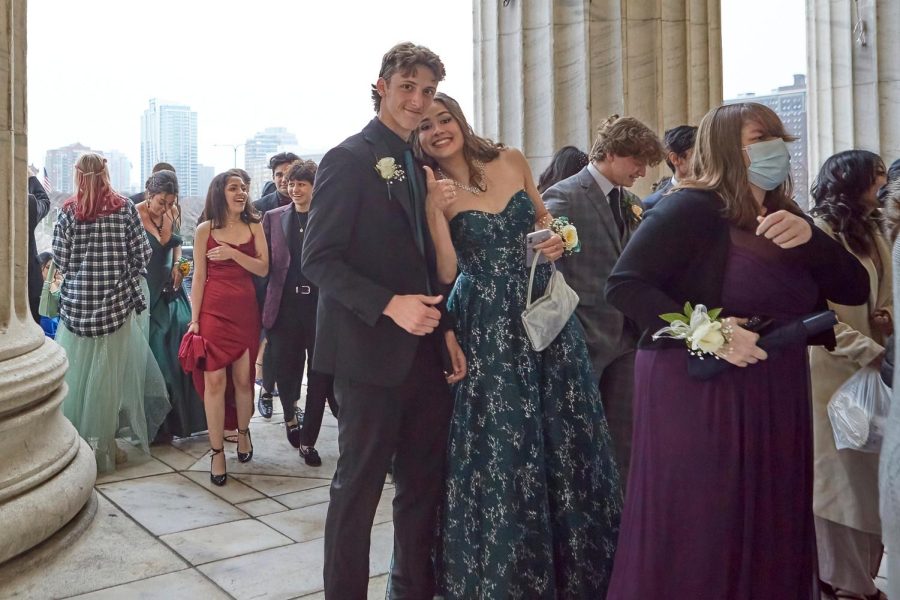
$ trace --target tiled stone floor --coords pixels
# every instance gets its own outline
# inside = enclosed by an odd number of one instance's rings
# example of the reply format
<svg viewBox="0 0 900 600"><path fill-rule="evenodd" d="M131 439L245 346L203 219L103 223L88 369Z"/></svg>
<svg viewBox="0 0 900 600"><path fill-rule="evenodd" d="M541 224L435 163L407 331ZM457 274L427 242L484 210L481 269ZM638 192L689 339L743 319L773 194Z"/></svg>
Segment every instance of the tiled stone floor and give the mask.
<svg viewBox="0 0 900 600"><path fill-rule="evenodd" d="M208 440L204 434L152 447L150 456L124 444L130 458L120 469L97 480L99 506L94 521L76 542L39 567L19 573L0 565L0 600L8 598L38 599L71 598L98 600L142 599L189 600L239 599L324 599L322 576L324 522L330 484L337 458L336 419L327 411L317 447L324 461L321 468L308 467L287 443L278 401L271 421L255 415L251 425L255 453L251 463L237 463L234 444L226 444L228 484L221 488L209 484ZM387 483L376 515L371 542L369 599L384 599L392 544L391 502L395 490ZM884 563L876 585L885 590Z"/></svg>
<svg viewBox="0 0 900 600"><path fill-rule="evenodd" d="M220 489L209 482L208 440L204 434L152 447L150 456L128 446L128 462L96 482L99 504L95 520L78 540L42 566L16 574L0 566L0 598L159 599L322 599L323 530L330 482L337 460L336 421L327 410L317 448L324 462L320 468L308 467L286 440L278 401L271 421L255 416L251 425L255 453L251 463L241 464L236 460L234 444L226 444L228 484ZM369 598L384 598L393 532L391 517L392 485L386 485L372 531Z"/></svg>

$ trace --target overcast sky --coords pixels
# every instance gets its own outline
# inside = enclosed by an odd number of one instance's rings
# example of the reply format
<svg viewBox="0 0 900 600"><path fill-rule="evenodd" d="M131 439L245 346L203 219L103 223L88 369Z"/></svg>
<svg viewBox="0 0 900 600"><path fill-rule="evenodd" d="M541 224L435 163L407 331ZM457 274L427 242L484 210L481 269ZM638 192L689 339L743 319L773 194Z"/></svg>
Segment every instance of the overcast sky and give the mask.
<svg viewBox="0 0 900 600"><path fill-rule="evenodd" d="M397 41L411 40L428 46L442 57L449 75L439 88L457 98L467 114L472 114L472 0L254 0L153 0L92 0L88 4L66 0L29 0L28 8L29 161L42 166L47 149L78 142L100 150L121 150L132 158L132 179L136 184L139 174L140 119L151 97L190 105L198 114L199 161L221 170L232 166L233 150L215 145L240 143L266 127L284 126L297 135L302 150L321 152L358 130L373 115L369 92L384 52ZM805 0L722 0L724 83L726 98L748 91L763 92L792 82L792 73L805 73Z"/></svg>

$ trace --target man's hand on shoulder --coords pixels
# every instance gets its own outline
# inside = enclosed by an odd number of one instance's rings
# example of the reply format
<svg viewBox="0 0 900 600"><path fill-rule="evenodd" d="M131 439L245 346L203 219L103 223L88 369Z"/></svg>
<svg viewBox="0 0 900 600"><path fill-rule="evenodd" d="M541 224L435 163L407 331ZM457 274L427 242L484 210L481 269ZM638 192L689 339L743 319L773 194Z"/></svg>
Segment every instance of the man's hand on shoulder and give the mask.
<svg viewBox="0 0 900 600"><path fill-rule="evenodd" d="M440 311L434 306L441 302L444 296L406 295L394 295L383 310L383 314L389 317L400 327L413 335L422 336L432 332L438 326L441 316Z"/></svg>

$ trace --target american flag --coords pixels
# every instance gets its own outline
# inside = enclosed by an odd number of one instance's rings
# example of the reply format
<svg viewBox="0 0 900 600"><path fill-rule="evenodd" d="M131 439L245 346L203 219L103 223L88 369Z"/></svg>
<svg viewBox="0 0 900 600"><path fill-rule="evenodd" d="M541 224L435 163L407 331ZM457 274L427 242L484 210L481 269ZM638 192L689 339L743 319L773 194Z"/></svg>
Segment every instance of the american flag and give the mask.
<svg viewBox="0 0 900 600"><path fill-rule="evenodd" d="M42 170L42 174L41 183L43 187L44 187L48 194L52 192L53 190L46 168L44 167Z"/></svg>

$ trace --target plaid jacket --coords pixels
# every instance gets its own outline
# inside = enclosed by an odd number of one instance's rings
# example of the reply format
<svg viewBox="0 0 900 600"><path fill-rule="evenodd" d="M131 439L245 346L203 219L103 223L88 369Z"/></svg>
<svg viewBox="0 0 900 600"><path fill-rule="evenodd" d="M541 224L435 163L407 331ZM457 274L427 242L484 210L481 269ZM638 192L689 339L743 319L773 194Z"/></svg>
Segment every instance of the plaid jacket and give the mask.
<svg viewBox="0 0 900 600"><path fill-rule="evenodd" d="M54 231L53 246L54 260L64 276L60 297L60 318L69 330L82 337L97 337L112 333L121 327L132 310L140 312L148 306L139 285L152 251L134 205L127 201L122 208L93 222L78 221L71 210L61 210Z"/></svg>

